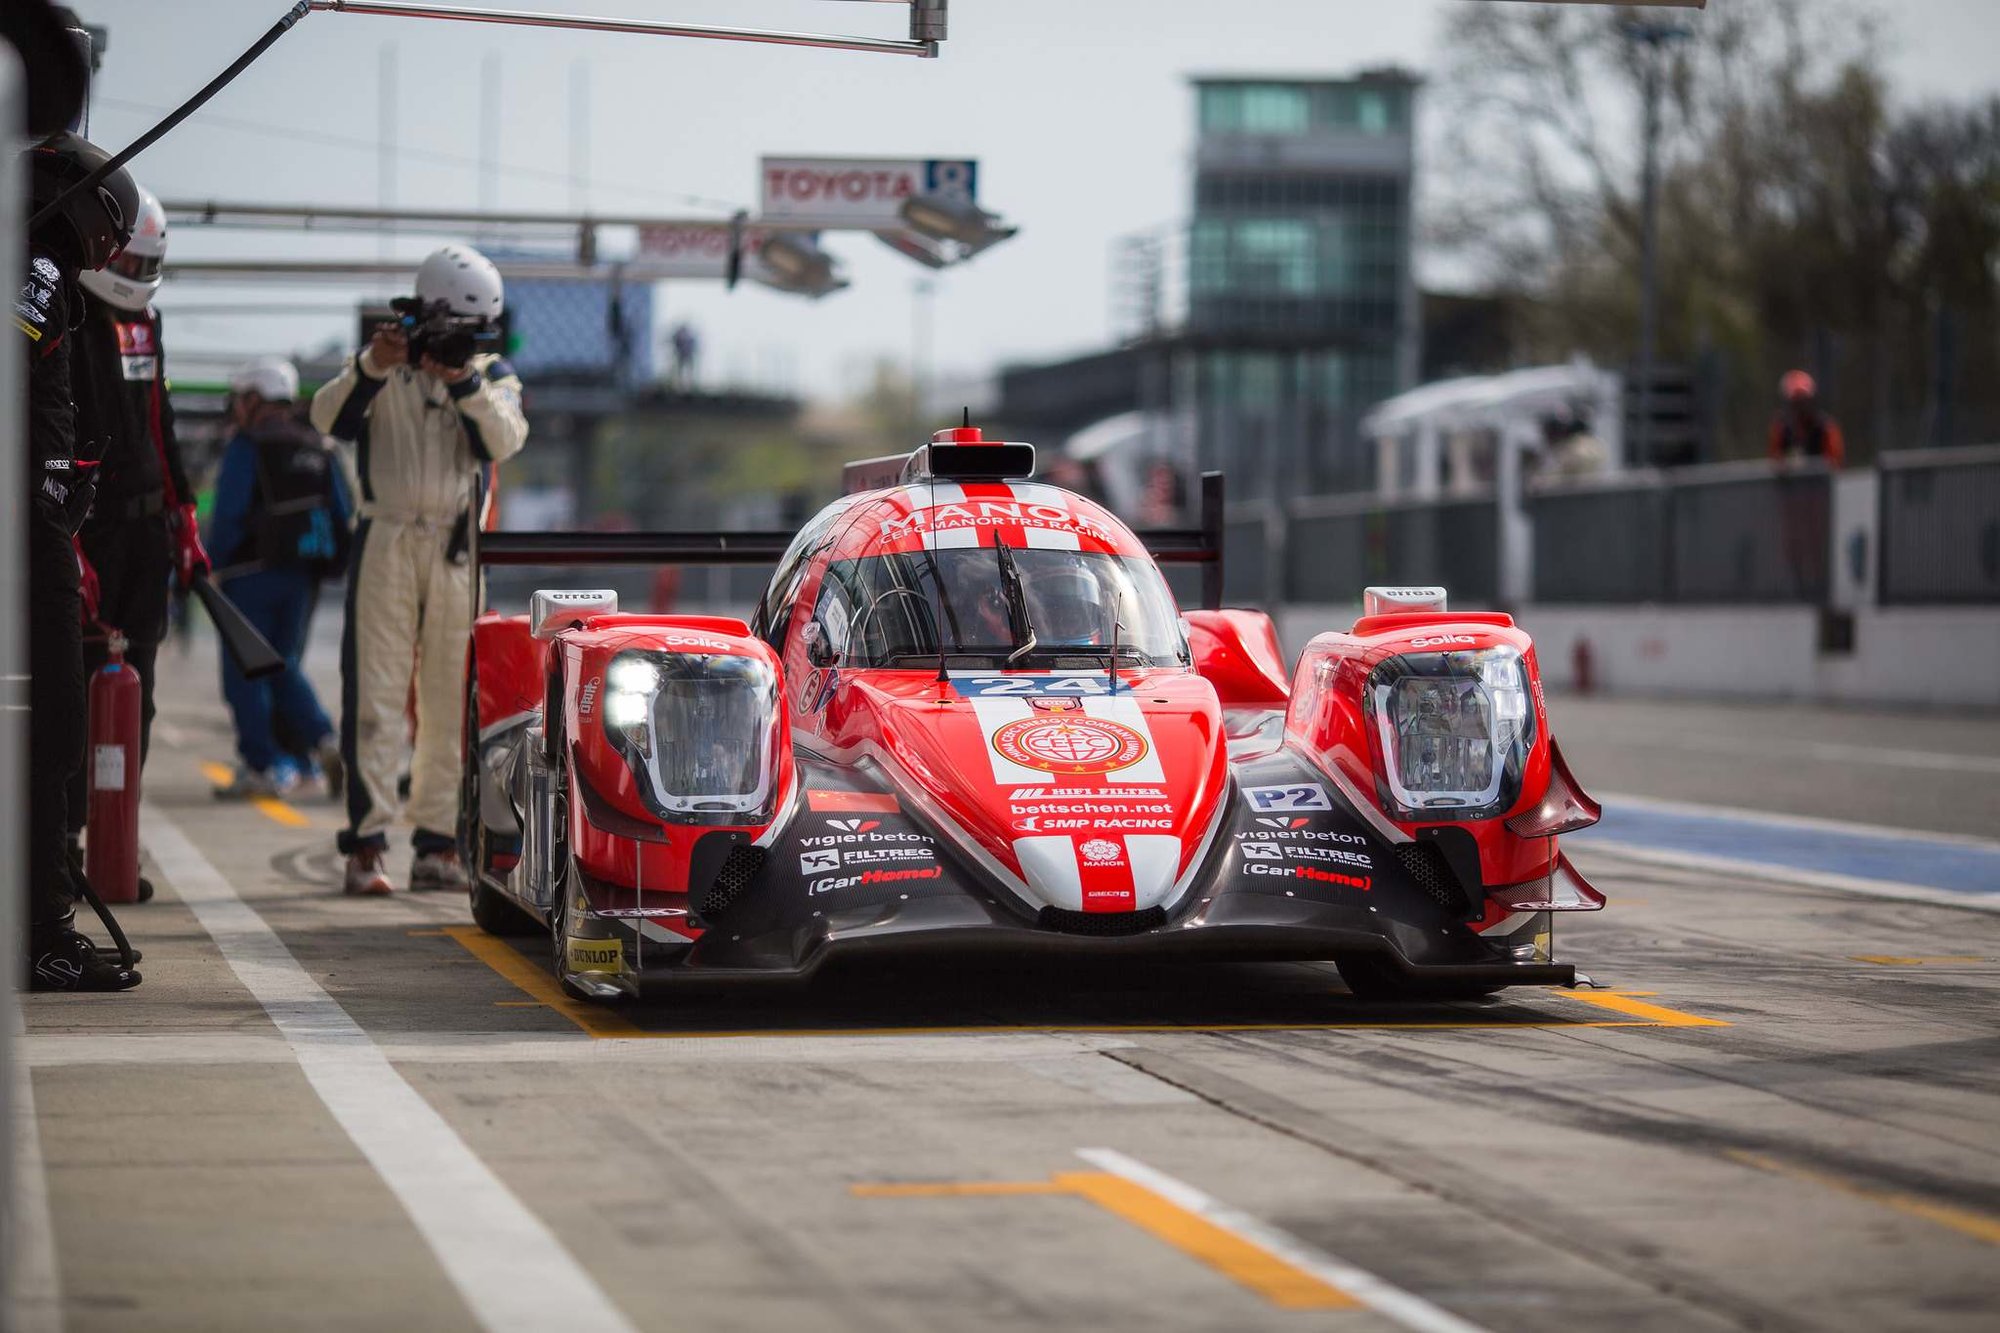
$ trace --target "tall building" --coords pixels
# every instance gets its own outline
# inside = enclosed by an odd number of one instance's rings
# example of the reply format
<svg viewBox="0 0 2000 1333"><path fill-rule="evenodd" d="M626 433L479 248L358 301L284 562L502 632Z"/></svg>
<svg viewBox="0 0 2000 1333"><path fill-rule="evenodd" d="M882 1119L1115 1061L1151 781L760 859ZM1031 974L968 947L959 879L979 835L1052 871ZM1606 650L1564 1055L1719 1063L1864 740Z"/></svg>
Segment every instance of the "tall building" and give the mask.
<svg viewBox="0 0 2000 1333"><path fill-rule="evenodd" d="M1114 263L1114 320L1125 336L1121 347L1053 364L1009 367L1002 374L1000 414L1008 423L1053 443L1102 419L1133 411L1148 424L1134 445L1145 460L1163 456L1184 469L1225 471L1231 501L1259 501L1373 488L1374 456L1359 438L1358 421L1370 407L1418 382L1422 319L1412 268L1415 76L1384 69L1341 80L1204 76L1193 78L1198 126L1191 220L1124 237Z"/></svg>
<svg viewBox="0 0 2000 1333"><path fill-rule="evenodd" d="M1205 76L1194 78L1199 120L1192 222L1188 241L1184 376L1195 409L1198 463L1227 471L1235 498L1269 498L1366 486L1371 465L1356 436L1355 425L1364 409L1416 382L1420 322L1412 265L1413 112L1418 82L1408 73L1384 69L1343 80Z"/></svg>

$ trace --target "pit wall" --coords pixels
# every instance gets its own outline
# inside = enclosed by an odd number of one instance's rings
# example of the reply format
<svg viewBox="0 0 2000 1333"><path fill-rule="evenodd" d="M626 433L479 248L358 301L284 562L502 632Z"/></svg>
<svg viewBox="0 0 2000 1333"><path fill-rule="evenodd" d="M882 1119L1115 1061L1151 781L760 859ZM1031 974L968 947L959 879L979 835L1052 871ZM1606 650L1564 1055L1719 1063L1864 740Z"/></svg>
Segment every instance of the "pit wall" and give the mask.
<svg viewBox="0 0 2000 1333"><path fill-rule="evenodd" d="M1579 668L1586 657L1591 689L1610 695L1715 697L1952 708L2000 708L2000 608L1854 607L1850 651L1822 651L1823 615L1811 607L1562 606L1526 606L1515 619L1535 637L1545 680L1555 689L1580 689ZM1274 613L1282 642L1293 658L1315 634L1352 625L1359 607L1289 606Z"/></svg>

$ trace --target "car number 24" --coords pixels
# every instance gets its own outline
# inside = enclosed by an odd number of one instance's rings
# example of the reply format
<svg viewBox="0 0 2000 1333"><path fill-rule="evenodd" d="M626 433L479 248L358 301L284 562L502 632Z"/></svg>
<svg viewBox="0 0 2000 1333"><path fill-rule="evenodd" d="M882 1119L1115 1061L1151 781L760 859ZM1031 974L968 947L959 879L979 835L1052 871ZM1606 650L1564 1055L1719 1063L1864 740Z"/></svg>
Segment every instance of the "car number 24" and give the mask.
<svg viewBox="0 0 2000 1333"><path fill-rule="evenodd" d="M1028 675L955 675L951 679L955 688L963 697L1076 697L1109 695L1110 690L1107 678L1101 674L1054 676Z"/></svg>

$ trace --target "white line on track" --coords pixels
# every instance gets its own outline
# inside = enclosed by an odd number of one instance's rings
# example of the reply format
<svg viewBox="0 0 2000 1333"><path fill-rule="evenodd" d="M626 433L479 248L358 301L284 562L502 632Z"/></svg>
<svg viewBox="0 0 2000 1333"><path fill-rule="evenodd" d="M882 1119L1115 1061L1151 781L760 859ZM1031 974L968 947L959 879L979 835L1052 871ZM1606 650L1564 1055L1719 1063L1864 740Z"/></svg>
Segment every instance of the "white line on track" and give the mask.
<svg viewBox="0 0 2000 1333"><path fill-rule="evenodd" d="M7 1230L12 1252L5 1257L11 1290L0 1296L0 1320L11 1333L60 1333L63 1328L60 1275L30 1073L25 1060L13 1061L11 1114L13 1118L12 1163L13 1199L6 1201L12 1213ZM25 1034L16 1014L15 1045L18 1053Z"/></svg>
<svg viewBox="0 0 2000 1333"><path fill-rule="evenodd" d="M406 1032L378 1038L376 1046L387 1058L400 1064L588 1064L600 1068L613 1058L623 1067L687 1070L690 1066L888 1063L1019 1063L1039 1073L1054 1062L1079 1062L1097 1052L1133 1047L1132 1038L1105 1034L960 1033L938 1036L709 1036L581 1041L573 1029L541 1035ZM28 1035L19 1048L21 1062L30 1068L106 1065L143 1065L296 1063L291 1045L278 1034L211 1030L162 1033L53 1032ZM1085 1090L1138 1097L1140 1089L1116 1077L1094 1079ZM1150 1101L1192 1099L1147 1091Z"/></svg>
<svg viewBox="0 0 2000 1333"><path fill-rule="evenodd" d="M1484 1329L1345 1261L1335 1258L1282 1230L1219 1201L1188 1184L1111 1149L1089 1148L1078 1150L1078 1156L1105 1171L1115 1174L1167 1199L1178 1206L1342 1290L1394 1322L1422 1333L1485 1333Z"/></svg>
<svg viewBox="0 0 2000 1333"><path fill-rule="evenodd" d="M562 1244L395 1069L379 1046L291 955L279 937L163 813L148 804L142 807L143 839L166 880L194 914L243 984L267 1011L321 1100L394 1193L481 1325L492 1333L533 1333L548 1329L632 1333L632 1326Z"/></svg>
<svg viewBox="0 0 2000 1333"><path fill-rule="evenodd" d="M1652 865L1874 897L1910 901L1982 911L2000 912L2000 892L1959 891L1796 868L1771 863L1668 850L1598 838L1578 843L1583 852L1601 854Z"/></svg>
<svg viewBox="0 0 2000 1333"><path fill-rule="evenodd" d="M1968 847L1983 850L2000 850L2000 840L1972 835L1889 826L1749 809L1739 806L1724 806L1671 800L1614 792L1593 793L1606 803L1671 814L1697 816L1799 831L1822 831L1915 842Z"/></svg>
<svg viewBox="0 0 2000 1333"><path fill-rule="evenodd" d="M2000 757L1985 755L1874 746L1824 741L1790 741L1777 738L1756 738L1654 731L1648 728L1632 739L1639 744L1693 752L1751 755L1766 758L1794 758L1813 761L1953 772L2000 774Z"/></svg>

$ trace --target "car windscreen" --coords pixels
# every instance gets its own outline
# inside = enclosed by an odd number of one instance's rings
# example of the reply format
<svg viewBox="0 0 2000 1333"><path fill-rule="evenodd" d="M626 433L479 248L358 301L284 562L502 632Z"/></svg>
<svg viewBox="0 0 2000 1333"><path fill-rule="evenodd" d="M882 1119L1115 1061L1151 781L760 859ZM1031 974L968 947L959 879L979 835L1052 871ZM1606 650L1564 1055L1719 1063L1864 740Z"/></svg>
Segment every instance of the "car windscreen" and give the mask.
<svg viewBox="0 0 2000 1333"><path fill-rule="evenodd" d="M1171 594L1151 561L1095 552L1010 547L1000 546L892 553L836 562L828 568L826 595L844 604L835 613L844 660L859 666L902 667L929 665L943 653L952 665L1039 667L1056 668L1102 664L1114 657L1120 665L1171 666L1187 663L1185 642Z"/></svg>

